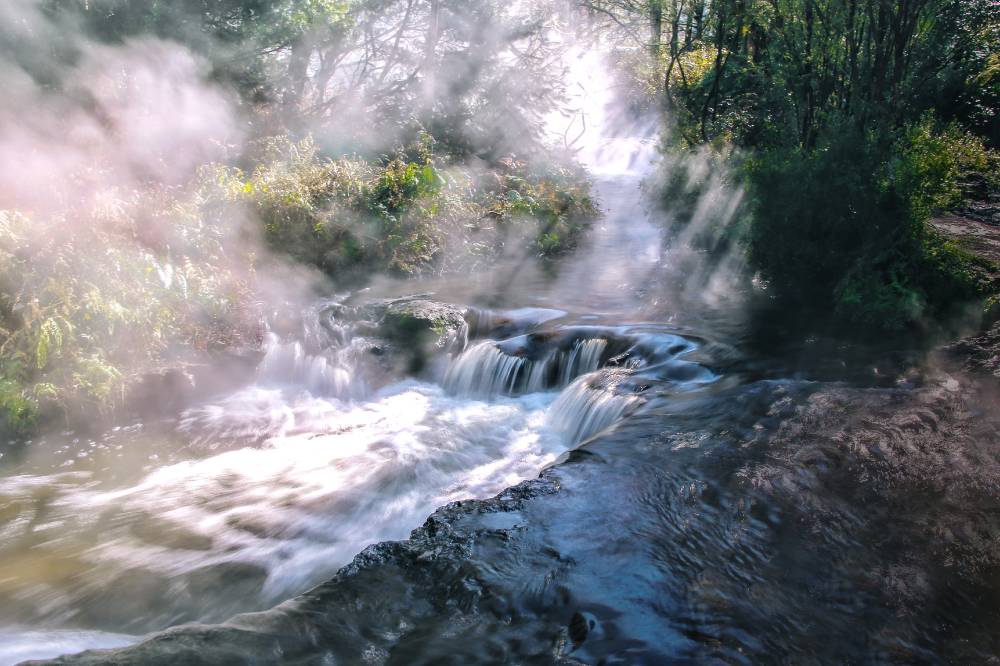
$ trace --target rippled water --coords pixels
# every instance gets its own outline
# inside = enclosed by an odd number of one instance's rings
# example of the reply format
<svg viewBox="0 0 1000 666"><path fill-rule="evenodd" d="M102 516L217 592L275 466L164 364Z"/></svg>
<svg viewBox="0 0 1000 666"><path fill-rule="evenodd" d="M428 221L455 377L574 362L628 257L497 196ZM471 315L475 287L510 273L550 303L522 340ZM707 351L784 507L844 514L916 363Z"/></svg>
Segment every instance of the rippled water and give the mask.
<svg viewBox="0 0 1000 666"><path fill-rule="evenodd" d="M0 479L0 506L5 514L0 552L0 617L7 625L1 659L121 645L128 637L188 621L220 621L237 612L268 607L330 577L368 544L404 538L436 508L454 500L488 497L537 473L567 449L613 425L645 399L620 385L658 367L689 368L673 384L697 385L715 376L682 357L697 347L679 336L645 326L631 336L626 328L563 327L541 322L579 337L564 350L550 349L534 362L513 355L524 336L477 342L451 358L440 385L412 379L390 384L360 399L350 400L350 366L308 354L300 344L272 340L254 385L187 411L174 426L134 424L84 443L68 434L35 444L43 459L29 458ZM600 369L608 359L609 342L600 334L612 335L634 358L627 368ZM497 312L506 321L526 316L530 327L532 311ZM52 627L50 648L39 645L40 627ZM324 372L345 380L344 385L326 379Z"/></svg>

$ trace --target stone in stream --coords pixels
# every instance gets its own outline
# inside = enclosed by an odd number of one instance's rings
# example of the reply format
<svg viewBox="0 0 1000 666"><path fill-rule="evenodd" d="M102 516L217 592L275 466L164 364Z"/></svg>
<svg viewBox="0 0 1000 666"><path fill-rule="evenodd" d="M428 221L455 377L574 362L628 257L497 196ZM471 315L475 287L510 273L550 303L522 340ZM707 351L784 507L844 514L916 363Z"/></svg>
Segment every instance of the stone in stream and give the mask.
<svg viewBox="0 0 1000 666"><path fill-rule="evenodd" d="M587 639L591 632L597 628L597 622L595 617L591 613L576 611L572 617L568 625L569 636L574 648L578 647Z"/></svg>
<svg viewBox="0 0 1000 666"><path fill-rule="evenodd" d="M520 308L509 310L493 310L474 307L470 307L466 312L466 319L469 325L471 337L501 339L517 336L536 330L548 323L565 317L567 313L562 310L532 307Z"/></svg>
<svg viewBox="0 0 1000 666"><path fill-rule="evenodd" d="M373 323L378 336L392 343L385 349L402 353L405 373L418 374L425 369L432 357L443 352L460 351L465 348L468 337L468 325L465 318L465 308L450 304L428 300L422 295L418 296L367 303L358 310L361 317Z"/></svg>
<svg viewBox="0 0 1000 666"><path fill-rule="evenodd" d="M430 342L439 349L449 349L453 346L464 347L466 341L468 326L465 319L465 309L454 305L421 299L416 300L396 301L389 304L384 313L381 324L383 334L390 339L400 341L419 340L423 342Z"/></svg>

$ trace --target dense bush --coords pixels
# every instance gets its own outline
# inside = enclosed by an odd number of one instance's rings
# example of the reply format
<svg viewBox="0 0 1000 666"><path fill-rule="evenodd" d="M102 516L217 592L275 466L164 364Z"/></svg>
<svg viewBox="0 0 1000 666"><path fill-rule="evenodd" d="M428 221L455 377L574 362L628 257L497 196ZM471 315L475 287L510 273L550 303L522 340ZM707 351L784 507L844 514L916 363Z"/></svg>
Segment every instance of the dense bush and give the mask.
<svg viewBox="0 0 1000 666"><path fill-rule="evenodd" d="M433 141L425 136L421 144L375 163L356 158L326 159L312 140L267 142L260 165L250 173L234 168L220 168L215 176L227 201L247 206L260 218L269 246L335 276L348 277L354 272L384 270L405 274L457 269L490 259L511 242L524 244L519 250L548 257L571 249L594 211L583 175L568 168L552 167L531 169L527 164L510 159L478 172L432 153Z"/></svg>
<svg viewBox="0 0 1000 666"><path fill-rule="evenodd" d="M984 169L988 155L979 141L951 126L938 128L929 116L901 131L893 142L880 142L875 134L862 134L845 129L832 134L813 151L799 148L769 150L759 154L747 165L755 212L748 239L752 262L781 296L825 310L831 310L847 321L896 330L928 316L937 316L978 296L985 287L978 281L973 258L948 243L926 224L932 213L956 204L960 198L959 181L969 170Z"/></svg>
<svg viewBox="0 0 1000 666"><path fill-rule="evenodd" d="M628 90L633 97L659 100L670 124L669 143L684 150L709 146L713 152L748 155L752 224L747 235L751 259L780 296L831 313L852 324L861 322L895 330L976 296L985 286L975 259L943 241L926 224L933 213L954 207L965 171L986 169L982 143L1000 147L998 45L1000 41L1000 14L991 0L929 0L922 2L799 0L751 3L737 0L622 2L615 0L586 2L609 19L609 29L644 44L620 59L630 76ZM682 179L665 184L664 193L680 206L683 222L702 193ZM937 128L927 113L954 125ZM989 183L977 195L989 196Z"/></svg>
<svg viewBox="0 0 1000 666"><path fill-rule="evenodd" d="M243 261L227 255L218 232L203 225L195 200L173 200L171 205L148 218L143 209L172 202L161 193L135 193L124 199L109 191L88 208L30 216L16 212L0 212L0 427L15 435L28 431L42 410L73 417L109 411L123 400L127 384L139 374L170 360L178 348L201 349L232 344L237 332L238 310L244 306L246 283L231 267Z"/></svg>

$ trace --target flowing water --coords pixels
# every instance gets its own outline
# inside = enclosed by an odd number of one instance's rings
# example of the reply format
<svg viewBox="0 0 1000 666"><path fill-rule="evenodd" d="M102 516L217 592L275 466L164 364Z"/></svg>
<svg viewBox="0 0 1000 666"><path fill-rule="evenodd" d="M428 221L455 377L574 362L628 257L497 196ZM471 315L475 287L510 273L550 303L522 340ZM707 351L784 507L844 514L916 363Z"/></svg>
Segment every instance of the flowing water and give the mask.
<svg viewBox="0 0 1000 666"><path fill-rule="evenodd" d="M991 592L949 577L955 570L995 572L992 521L944 520L953 505L979 517L992 515L999 466L978 429L993 428L946 379L918 389L904 385L904 374L853 359L833 383L738 353L743 310L721 296L734 293L726 265L707 268L695 252L664 233L664 221L641 191L658 158L649 130L636 126L591 138L581 156L590 168L604 213L576 254L554 272L525 259L459 279L373 285L371 292L318 303L306 312L296 335L270 335L253 383L190 408L177 420L124 424L94 439L63 432L32 443L26 458L4 464L0 478L0 664L137 642L146 634L186 622L219 623L240 612L263 610L334 578L272 611L142 644L127 663L459 663L511 661L577 663L934 662L928 646L954 635L955 653L980 657L996 646L955 629L963 617L991 618ZM468 308L462 325L415 376L386 369L387 346L353 302L423 292ZM846 366L844 354L816 352L819 368ZM718 194L717 208L730 211L738 193ZM469 499L440 510L406 543L396 545L444 504ZM962 449L941 448L938 437L970 443ZM914 551L923 529L930 547ZM863 626L864 640L846 640ZM844 382L865 375L861 388Z"/></svg>
<svg viewBox="0 0 1000 666"><path fill-rule="evenodd" d="M671 323L642 321L649 302L642 292L662 267L662 231L651 220L639 186L654 164L655 152L651 139L635 135L602 137L585 156L595 173L596 193L606 212L577 257L557 276L519 261L477 281L396 285L396 289L445 291L469 306L472 340L440 352L435 370L375 387L363 361L374 342L367 332L328 314L333 301L320 303L306 313L298 336L270 334L253 384L190 409L175 421L125 424L93 439L62 432L29 444L27 458L6 465L0 485L0 663L134 641L142 634L185 622L219 622L238 612L267 608L328 578L368 544L404 538L438 507L454 500L489 497L552 464L560 454L612 426L646 401L633 384L640 378L677 390L694 390L717 379L707 368L685 357L700 346ZM539 345L539 330L557 342Z"/></svg>

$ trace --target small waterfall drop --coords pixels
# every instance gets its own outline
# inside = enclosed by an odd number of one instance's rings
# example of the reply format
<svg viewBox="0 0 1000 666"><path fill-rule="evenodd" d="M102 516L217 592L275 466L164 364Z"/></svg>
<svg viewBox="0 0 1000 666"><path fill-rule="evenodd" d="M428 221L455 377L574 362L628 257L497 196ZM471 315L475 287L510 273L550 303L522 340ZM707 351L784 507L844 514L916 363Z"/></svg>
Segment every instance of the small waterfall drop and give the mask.
<svg viewBox="0 0 1000 666"><path fill-rule="evenodd" d="M547 423L553 430L562 434L569 442L576 444L588 439L609 427L623 416L630 406L638 403L639 399L634 396L615 394L613 383L605 386L595 384L595 377L591 374L579 378L563 391L548 411Z"/></svg>
<svg viewBox="0 0 1000 666"><path fill-rule="evenodd" d="M284 342L271 332L265 342L265 354L258 368L258 381L263 384L292 385L302 387L314 395L341 398L350 398L356 393L351 368L345 363L336 349L325 350L315 354L308 354L300 341Z"/></svg>
<svg viewBox="0 0 1000 666"><path fill-rule="evenodd" d="M528 359L512 356L504 353L490 340L473 346L454 359L446 372L443 383L446 389L457 395L478 396L486 397L498 393L513 393L516 383Z"/></svg>
<svg viewBox="0 0 1000 666"><path fill-rule="evenodd" d="M567 386L578 376L592 372L599 368L608 342L602 338L578 340L570 351L550 350L540 358L535 359L506 353L495 341L484 341L472 347L454 359L446 372L443 383L446 389L457 395L484 397L500 394L518 394L539 392L550 388Z"/></svg>
<svg viewBox="0 0 1000 666"><path fill-rule="evenodd" d="M561 385L568 386L575 377L596 371L600 366L602 356L607 346L607 341L602 338L593 338L579 341L575 344L563 369Z"/></svg>

